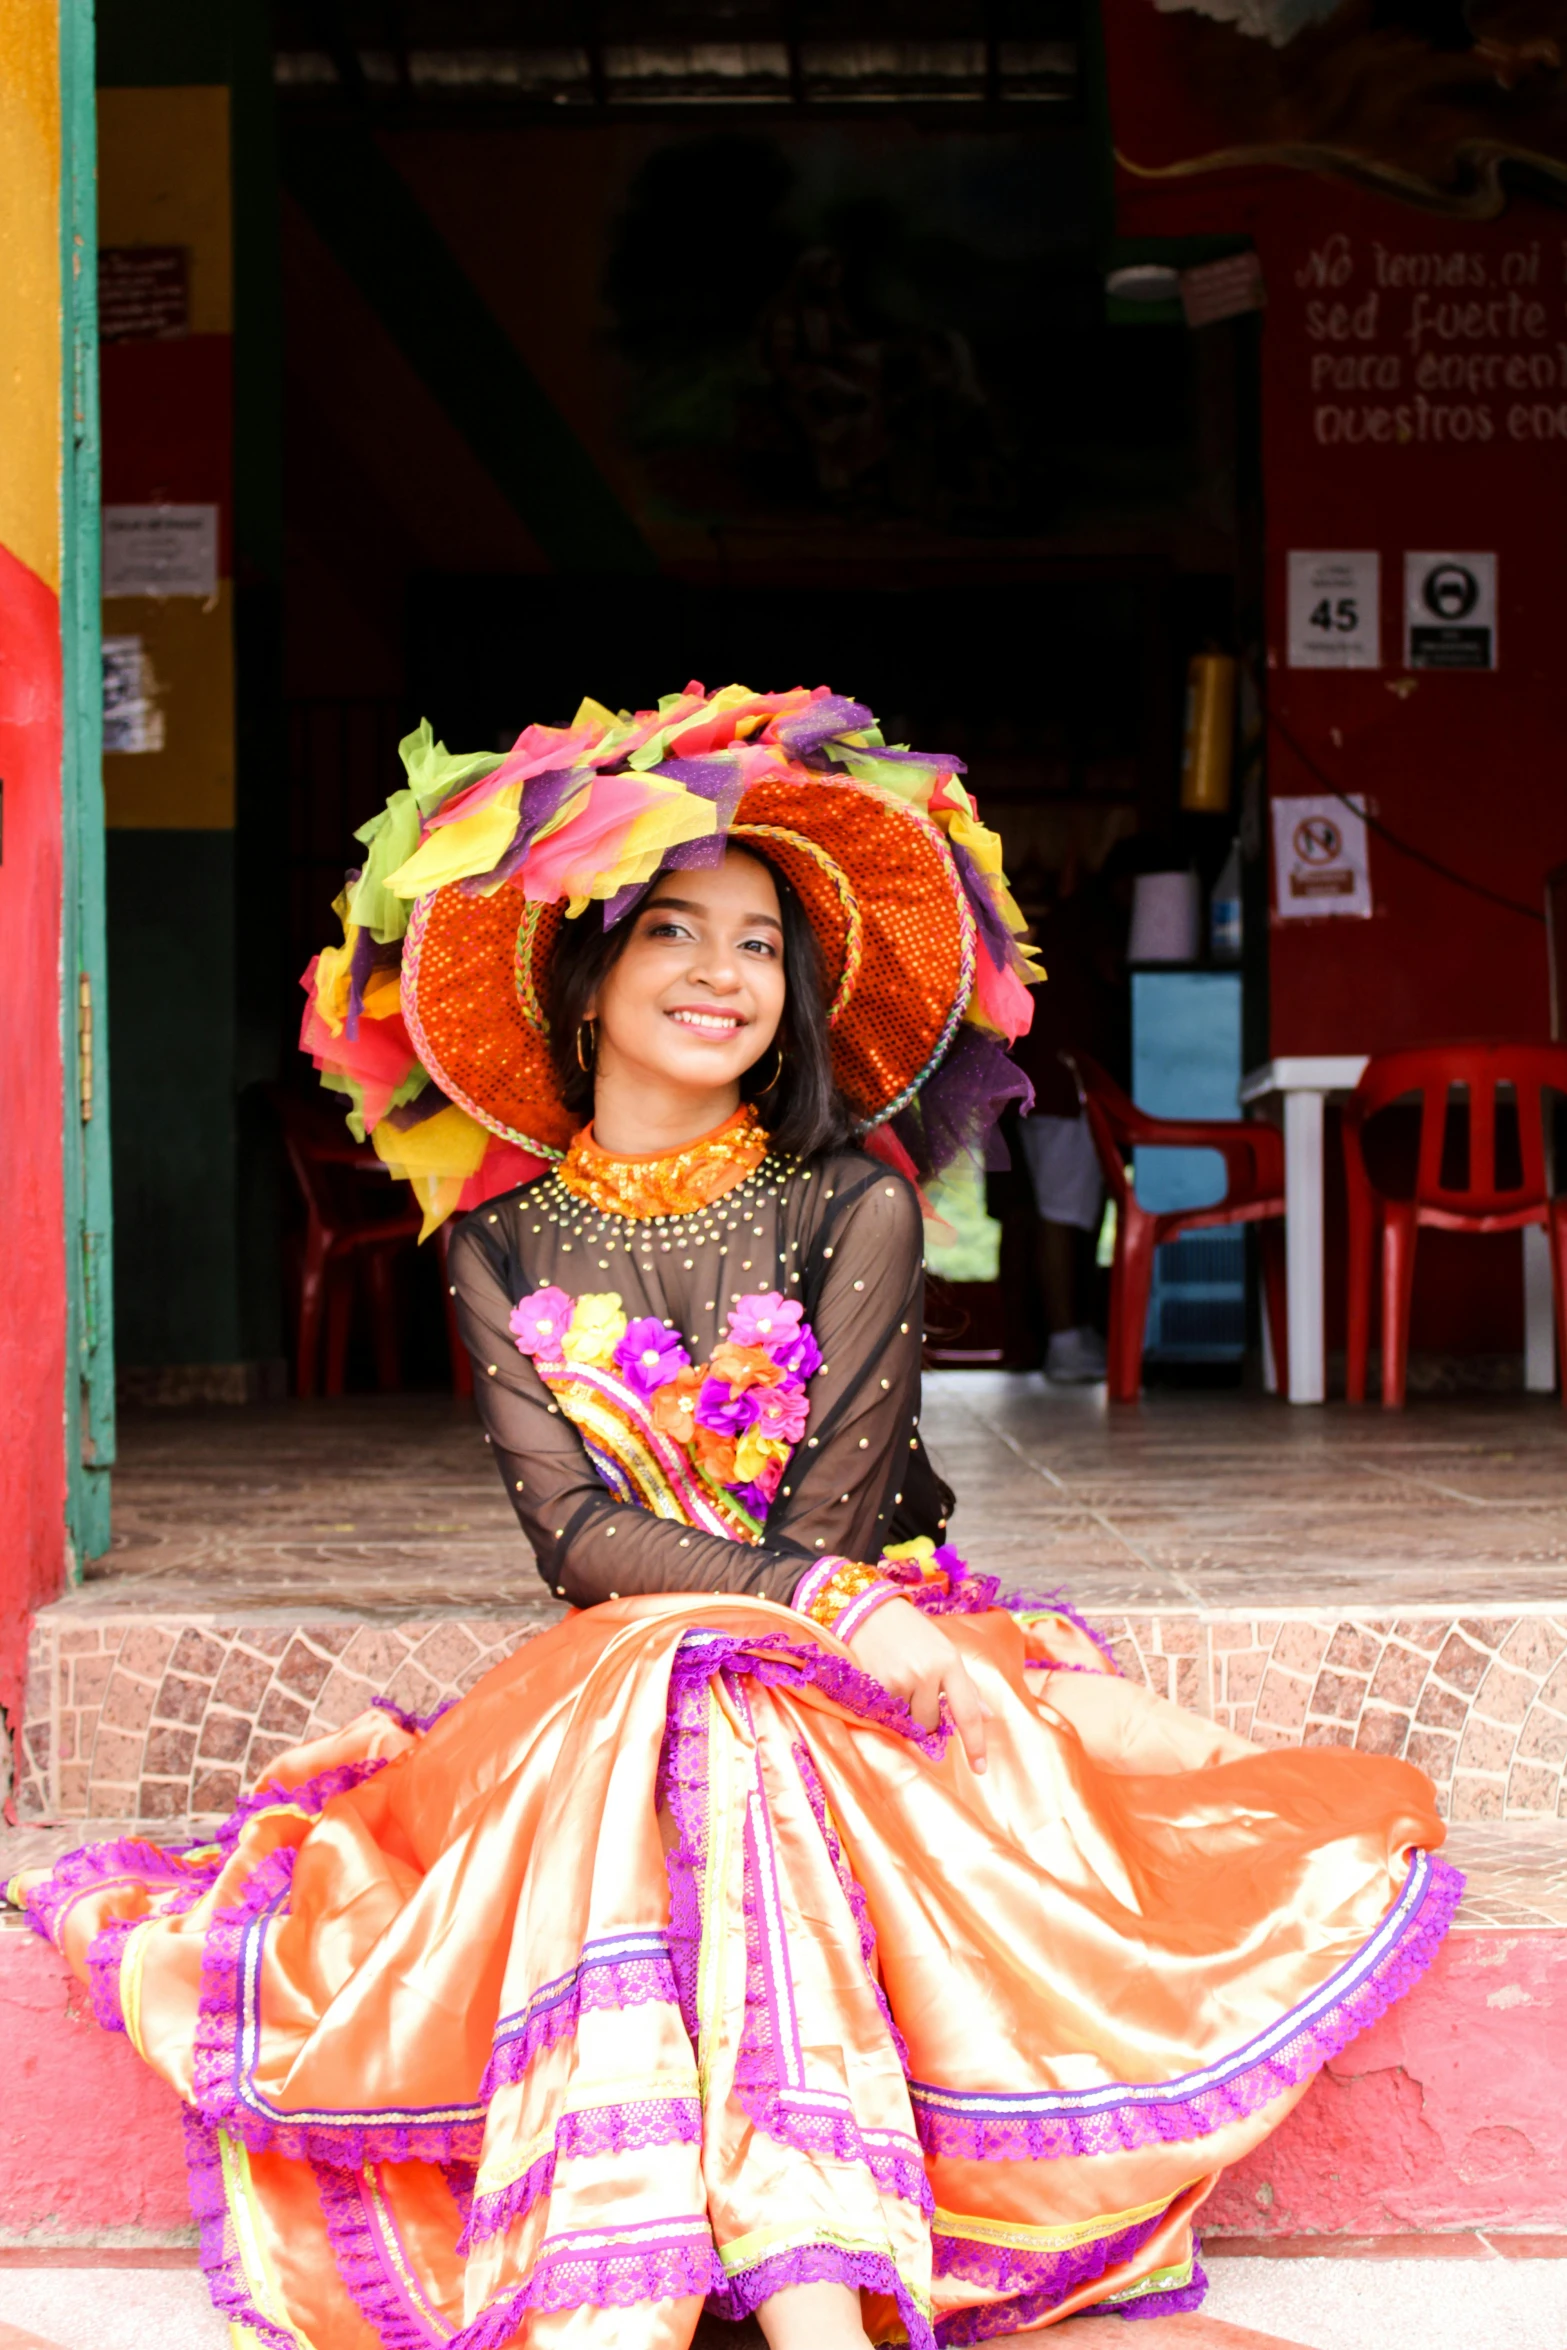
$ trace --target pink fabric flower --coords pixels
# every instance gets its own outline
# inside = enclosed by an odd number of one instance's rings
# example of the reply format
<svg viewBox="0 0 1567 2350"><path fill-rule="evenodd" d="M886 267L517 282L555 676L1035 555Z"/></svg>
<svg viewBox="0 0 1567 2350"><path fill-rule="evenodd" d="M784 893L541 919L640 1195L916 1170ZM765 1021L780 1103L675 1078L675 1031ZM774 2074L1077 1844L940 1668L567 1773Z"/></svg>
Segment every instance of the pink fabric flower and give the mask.
<svg viewBox="0 0 1567 2350"><path fill-rule="evenodd" d="M786 1386L753 1390L755 1406L751 1422L759 1435L780 1440L792 1446L805 1434L809 1406L802 1391Z"/></svg>
<svg viewBox="0 0 1567 2350"><path fill-rule="evenodd" d="M727 1334L734 1345L762 1347L775 1359L796 1341L803 1313L802 1304L775 1292L750 1294L739 1299L727 1317Z"/></svg>
<svg viewBox="0 0 1567 2350"><path fill-rule="evenodd" d="M547 1360L560 1360L565 1336L570 1327L574 1311L574 1300L560 1288L551 1286L536 1291L516 1304L509 1317L509 1325L519 1352L527 1356L541 1355Z"/></svg>
<svg viewBox="0 0 1567 2350"><path fill-rule="evenodd" d="M689 1366L690 1358L675 1332L655 1317L640 1317L630 1321L614 1352L614 1362L629 1386L645 1398L672 1381L680 1370Z"/></svg>

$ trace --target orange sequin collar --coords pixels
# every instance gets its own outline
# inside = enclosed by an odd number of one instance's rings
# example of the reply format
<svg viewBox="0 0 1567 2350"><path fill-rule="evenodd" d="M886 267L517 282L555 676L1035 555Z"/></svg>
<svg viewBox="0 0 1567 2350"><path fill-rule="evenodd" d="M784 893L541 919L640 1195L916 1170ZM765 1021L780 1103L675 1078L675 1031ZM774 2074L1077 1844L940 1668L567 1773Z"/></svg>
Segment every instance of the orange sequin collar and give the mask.
<svg viewBox="0 0 1567 2350"><path fill-rule="evenodd" d="M597 1146L589 1126L578 1133L556 1171L563 1188L601 1212L638 1219L690 1214L734 1189L756 1171L768 1152L769 1138L752 1104L742 1104L722 1126L676 1150L647 1157L613 1154Z"/></svg>

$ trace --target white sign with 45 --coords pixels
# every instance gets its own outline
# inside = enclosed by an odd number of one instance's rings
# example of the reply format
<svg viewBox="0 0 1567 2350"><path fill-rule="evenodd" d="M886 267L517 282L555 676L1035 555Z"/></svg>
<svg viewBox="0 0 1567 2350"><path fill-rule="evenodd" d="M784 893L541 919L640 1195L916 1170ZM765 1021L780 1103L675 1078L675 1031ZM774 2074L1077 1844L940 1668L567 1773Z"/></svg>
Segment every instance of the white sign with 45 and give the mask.
<svg viewBox="0 0 1567 2350"><path fill-rule="evenodd" d="M1291 668L1374 669L1380 667L1380 563L1377 551L1290 551L1288 561L1287 660Z"/></svg>

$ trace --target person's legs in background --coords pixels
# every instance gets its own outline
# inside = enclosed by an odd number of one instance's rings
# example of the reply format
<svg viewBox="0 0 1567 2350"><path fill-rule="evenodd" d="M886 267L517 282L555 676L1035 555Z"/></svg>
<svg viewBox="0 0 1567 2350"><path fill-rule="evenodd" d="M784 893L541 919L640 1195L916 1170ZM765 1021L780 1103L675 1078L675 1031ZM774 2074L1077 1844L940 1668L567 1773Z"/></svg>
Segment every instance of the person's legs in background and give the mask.
<svg viewBox="0 0 1567 2350"><path fill-rule="evenodd" d="M1085 1236L1097 1233L1103 1208L1102 1179L1087 1122L1083 1117L1036 1115L1022 1119L1019 1131L1038 1216L1036 1257L1048 1336L1044 1367L1047 1377L1062 1383L1094 1383L1106 1376L1105 1341L1083 1308Z"/></svg>

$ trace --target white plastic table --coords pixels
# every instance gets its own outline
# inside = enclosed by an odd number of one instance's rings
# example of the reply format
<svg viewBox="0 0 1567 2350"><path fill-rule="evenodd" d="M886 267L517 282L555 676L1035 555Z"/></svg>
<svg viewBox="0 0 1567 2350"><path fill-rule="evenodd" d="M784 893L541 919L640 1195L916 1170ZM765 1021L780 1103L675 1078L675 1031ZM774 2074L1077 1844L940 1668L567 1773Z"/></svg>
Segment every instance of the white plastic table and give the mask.
<svg viewBox="0 0 1567 2350"><path fill-rule="evenodd" d="M1289 1399L1292 1404L1316 1404L1325 1400L1324 1224L1324 1107L1328 1097L1349 1095L1367 1065L1368 1055L1283 1056L1244 1075L1238 1090L1244 1107L1277 1095L1282 1101L1285 1154L1286 1241ZM1524 1231L1525 1385L1531 1391L1549 1390L1554 1384L1554 1330L1549 1251L1543 1230Z"/></svg>
<svg viewBox="0 0 1567 2350"><path fill-rule="evenodd" d="M1324 1105L1329 1095L1345 1096L1353 1090L1366 1066L1369 1055L1285 1056L1243 1075L1239 1090L1240 1103L1246 1107L1275 1095L1282 1099L1285 1155L1286 1237L1289 1401L1296 1404L1321 1403L1325 1398L1324 1222Z"/></svg>

